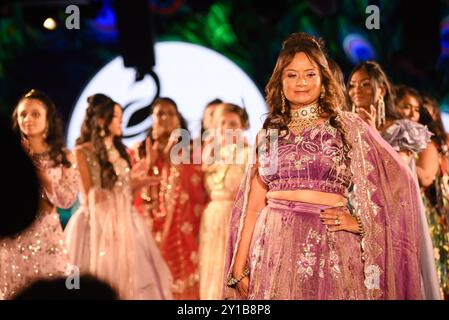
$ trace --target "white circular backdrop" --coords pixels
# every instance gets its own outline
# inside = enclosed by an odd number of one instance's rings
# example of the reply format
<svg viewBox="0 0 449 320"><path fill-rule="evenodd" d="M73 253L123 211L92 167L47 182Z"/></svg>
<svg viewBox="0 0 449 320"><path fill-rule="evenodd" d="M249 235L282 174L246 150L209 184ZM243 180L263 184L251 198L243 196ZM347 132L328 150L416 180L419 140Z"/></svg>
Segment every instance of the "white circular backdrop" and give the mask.
<svg viewBox="0 0 449 320"><path fill-rule="evenodd" d="M172 98L177 104L181 112L186 119L193 138L199 136L202 112L207 103L216 98L245 107L249 115L250 127L247 133L249 141L253 142L258 131L262 126L264 116L268 110L262 94L247 74L233 62L216 51L195 44L180 42L160 42L155 45L156 65L154 69L160 80L161 86L160 96L166 96ZM124 68L122 57L117 57L104 66L90 81L83 90L76 103L69 121L67 136L67 146L72 149L79 135L87 104L87 97L96 93L106 94L123 106L133 102L123 115L124 125L136 109L140 109L151 102L156 92L156 86L153 79L149 75L139 82L135 82L135 71L130 68ZM140 133L132 138L124 139L124 143L128 145L134 142L144 140L145 131L152 124L149 116L145 121L136 126L123 128L124 135Z"/></svg>

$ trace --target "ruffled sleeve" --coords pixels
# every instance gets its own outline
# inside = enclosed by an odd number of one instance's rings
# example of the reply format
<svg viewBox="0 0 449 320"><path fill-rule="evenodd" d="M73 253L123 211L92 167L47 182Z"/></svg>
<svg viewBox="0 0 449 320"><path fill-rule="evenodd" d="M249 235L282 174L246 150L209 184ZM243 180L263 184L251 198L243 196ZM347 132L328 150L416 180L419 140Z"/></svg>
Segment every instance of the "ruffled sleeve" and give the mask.
<svg viewBox="0 0 449 320"><path fill-rule="evenodd" d="M398 120L385 131L381 136L397 151L402 151L406 150L411 152L418 153L425 149L432 135L426 126L420 124L406 119Z"/></svg>

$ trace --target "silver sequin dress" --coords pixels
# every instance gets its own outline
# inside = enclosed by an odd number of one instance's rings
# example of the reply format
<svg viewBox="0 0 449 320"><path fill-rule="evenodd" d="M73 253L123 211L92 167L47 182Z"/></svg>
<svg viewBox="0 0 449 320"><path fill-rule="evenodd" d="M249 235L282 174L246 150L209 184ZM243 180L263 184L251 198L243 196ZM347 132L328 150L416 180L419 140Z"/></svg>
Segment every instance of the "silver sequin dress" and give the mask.
<svg viewBox="0 0 449 320"><path fill-rule="evenodd" d="M36 219L31 226L17 235L0 240L0 299L9 299L34 281L39 279L60 276L64 276L68 270L69 262L62 228L56 208L70 208L75 201L78 191L78 172L74 166L66 167L61 165L55 166L47 153L33 157L33 161L40 167L44 169L50 178L52 185L52 193L42 189L41 196L43 202L47 202L47 206L40 206Z"/></svg>

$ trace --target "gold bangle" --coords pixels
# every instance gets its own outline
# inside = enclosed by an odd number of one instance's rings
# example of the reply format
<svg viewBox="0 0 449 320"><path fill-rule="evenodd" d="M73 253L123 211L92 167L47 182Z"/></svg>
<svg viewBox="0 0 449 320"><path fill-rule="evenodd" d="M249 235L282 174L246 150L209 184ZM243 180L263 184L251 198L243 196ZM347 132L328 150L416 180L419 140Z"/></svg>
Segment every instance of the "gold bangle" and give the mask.
<svg viewBox="0 0 449 320"><path fill-rule="evenodd" d="M362 239L365 235L365 232L363 227L361 219L359 215L355 215L355 217L357 221L359 230L359 234Z"/></svg>
<svg viewBox="0 0 449 320"><path fill-rule="evenodd" d="M243 278L247 277L250 273L249 269L247 266L244 271L240 276L236 278L231 275L228 279L227 284L227 286L234 288L236 287L237 283L241 281Z"/></svg>
<svg viewBox="0 0 449 320"><path fill-rule="evenodd" d="M361 238L363 238L365 235L365 230L364 230L362 222L360 216L354 211L356 210L350 210L350 214L356 219L358 226L358 231Z"/></svg>

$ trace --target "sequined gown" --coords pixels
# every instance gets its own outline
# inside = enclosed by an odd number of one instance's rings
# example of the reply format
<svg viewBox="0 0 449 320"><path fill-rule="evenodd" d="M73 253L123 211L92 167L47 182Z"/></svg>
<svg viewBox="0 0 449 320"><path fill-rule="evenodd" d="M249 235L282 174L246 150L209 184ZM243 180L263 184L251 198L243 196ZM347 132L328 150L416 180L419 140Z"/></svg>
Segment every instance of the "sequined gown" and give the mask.
<svg viewBox="0 0 449 320"><path fill-rule="evenodd" d="M0 294L3 299L10 299L19 291L36 280L67 275L69 262L62 229L56 207L63 208L70 208L75 201L78 190L78 172L74 165L68 168L61 165L55 166L47 153L34 156L33 160L37 165L45 170L51 181L52 192L43 190L41 194L41 200L36 219L30 227L16 236L7 238L0 241Z"/></svg>
<svg viewBox="0 0 449 320"><path fill-rule="evenodd" d="M152 236L141 218L133 208L130 184L130 169L127 162L121 157L115 147L108 151L109 159L113 165L118 178L113 189L101 189L100 170L99 164L88 143L77 147L82 152L87 162L92 186L88 193L88 199L83 199L80 207L69 221L65 230L65 235L71 263L78 266L81 273L90 273L112 285L117 291L121 299L171 299L171 286L172 278L168 268L163 260Z"/></svg>
<svg viewBox="0 0 449 320"><path fill-rule="evenodd" d="M248 156L248 146L243 149L238 151L241 156L236 156L236 163L232 164L223 164L212 167L205 174L205 179L206 189L210 200L203 214L200 227L199 258L200 292L200 298L207 300L214 300L222 298L222 289L224 281L224 264L226 253L226 245L229 235L229 221L234 199L237 193L239 185L243 175Z"/></svg>

